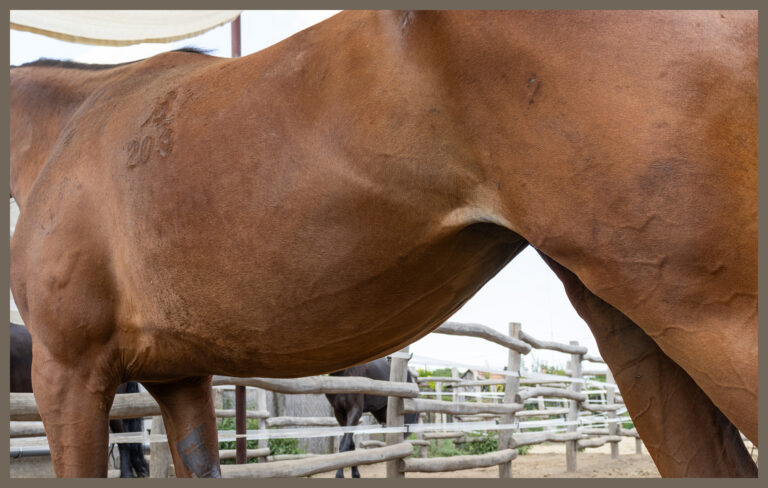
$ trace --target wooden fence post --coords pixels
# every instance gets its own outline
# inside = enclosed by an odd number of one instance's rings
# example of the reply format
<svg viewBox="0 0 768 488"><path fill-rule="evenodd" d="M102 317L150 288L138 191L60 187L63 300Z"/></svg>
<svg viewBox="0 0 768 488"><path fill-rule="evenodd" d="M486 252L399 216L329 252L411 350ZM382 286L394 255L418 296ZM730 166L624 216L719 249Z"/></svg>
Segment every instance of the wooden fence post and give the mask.
<svg viewBox="0 0 768 488"><path fill-rule="evenodd" d="M458 391L458 387L455 382L453 385L452 396L452 401L455 402L461 401L459 398ZM458 368L452 366L451 371L451 377L457 381L459 377L458 372Z"/></svg>
<svg viewBox="0 0 768 488"><path fill-rule="evenodd" d="M504 392L503 403L514 403L519 390L520 380L520 376L507 376L505 382L505 388ZM508 348L508 372L515 372L519 375L521 363L521 353ZM498 451L502 450L512 448L512 430L508 429L499 430L498 443ZM512 461L499 464L499 478L512 478ZM509 323L509 336L517 340L520 335L521 324L516 322ZM515 414L506 414L501 416L501 424L509 424L514 422Z"/></svg>
<svg viewBox="0 0 768 488"><path fill-rule="evenodd" d="M428 448L422 445L418 445L418 456L421 458L426 458L428 455ZM418 414L418 424L424 424L424 415L428 416L429 414ZM423 441L424 439L424 435L422 431L417 434L417 439Z"/></svg>
<svg viewBox="0 0 768 488"><path fill-rule="evenodd" d="M266 390L261 388L256 388L256 394L257 410L262 411L267 411ZM267 428L266 423L266 419L259 419L258 427L259 433L266 433ZM258 439L258 448L260 449L268 447L268 439ZM258 456L258 463L263 463L267 462L267 456Z"/></svg>
<svg viewBox="0 0 768 488"><path fill-rule="evenodd" d="M609 368L606 374L606 382L614 385L615 388L614 393L614 403L615 401L615 392L618 391L618 387L616 384L613 374ZM636 447L636 454L642 454L642 440L636 437L635 439ZM621 431L621 423L615 423L618 427L616 431L617 436ZM618 417L614 410L614 416ZM612 445L612 457L613 455L613 444ZM616 455L618 456L618 446Z"/></svg>
<svg viewBox="0 0 768 488"><path fill-rule="evenodd" d="M172 464L172 460L169 446L167 441L160 441L156 442L150 442L150 478L168 478L170 465ZM161 416L153 416L150 431L151 435L166 435L165 427Z"/></svg>
<svg viewBox="0 0 768 488"><path fill-rule="evenodd" d="M609 420L613 419L617 421L608 424L608 431L610 436L617 436L620 432L620 424L618 423L618 416L615 410L608 411L607 417ZM616 385L607 385L606 388L607 392L606 397L606 405L615 405L615 399ZM611 459L618 459L619 455L619 446L618 442L610 442L611 452Z"/></svg>
<svg viewBox="0 0 768 488"><path fill-rule="evenodd" d="M578 445L576 440L566 441L566 472L574 472L577 468L577 459ZM579 380L582 376L582 354L571 354L571 377ZM567 418L568 422L573 422L578 421L580 408L578 400L570 400L570 406ZM573 382L570 389L576 392L581 391L581 383ZM575 432L577 429L577 425L567 425L567 432ZM578 345L578 341L570 341L570 345Z"/></svg>
<svg viewBox="0 0 768 488"><path fill-rule="evenodd" d="M403 399L400 397L389 396L387 406L387 427L402 427L404 424L403 403ZM391 361L390 382L407 382L407 369L408 359L397 357L392 357ZM387 462L386 478L404 478L404 474L403 470L404 464L401 458ZM387 433L385 437L387 446L403 442L403 433L395 432L397 433ZM408 345L398 352L408 354L409 350Z"/></svg>
<svg viewBox="0 0 768 488"><path fill-rule="evenodd" d="M439 381L435 381L435 391L436 395L435 396L436 400L442 400L442 382ZM440 413L435 413L435 423L444 423L445 421L443 416L446 414Z"/></svg>
<svg viewBox="0 0 768 488"><path fill-rule="evenodd" d="M457 383L452 383L452 401L455 403L461 401L461 400L458 394L459 386L458 388ZM451 377L457 380L459 379L458 370L456 367L451 367ZM455 423L459 421L456 415L451 415L451 421Z"/></svg>

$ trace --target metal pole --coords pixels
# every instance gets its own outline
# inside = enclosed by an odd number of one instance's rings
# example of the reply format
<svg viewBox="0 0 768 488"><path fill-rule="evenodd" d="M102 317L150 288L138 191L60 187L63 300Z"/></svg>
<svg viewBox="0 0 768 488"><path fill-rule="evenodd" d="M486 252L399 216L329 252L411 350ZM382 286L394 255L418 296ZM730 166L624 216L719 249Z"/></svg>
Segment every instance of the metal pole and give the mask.
<svg viewBox="0 0 768 488"><path fill-rule="evenodd" d="M236 19L231 22L231 48L232 58L241 57L241 25L240 14Z"/></svg>
<svg viewBox="0 0 768 488"><path fill-rule="evenodd" d="M236 386L235 389L236 397L235 401L236 417L236 434L246 434L246 393L245 386ZM236 438L236 464L246 464L247 460L246 439L244 438Z"/></svg>

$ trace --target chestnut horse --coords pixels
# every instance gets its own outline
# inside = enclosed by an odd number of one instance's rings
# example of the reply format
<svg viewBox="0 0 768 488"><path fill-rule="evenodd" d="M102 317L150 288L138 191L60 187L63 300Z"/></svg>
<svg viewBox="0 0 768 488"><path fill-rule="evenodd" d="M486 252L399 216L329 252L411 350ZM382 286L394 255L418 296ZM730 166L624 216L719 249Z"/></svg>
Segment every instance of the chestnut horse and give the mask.
<svg viewBox="0 0 768 488"><path fill-rule="evenodd" d="M21 210L11 245L11 284L16 303L34 338L33 380L37 404L46 427L57 476L105 476L108 413L117 384L139 380L161 405L177 476L220 476L210 375L297 377L338 370L391 353L433 331L528 244L537 249L563 282L574 307L587 322L621 390L631 417L663 476L756 476L757 470L741 440L739 430L757 445L757 11L348 11L335 16L262 51L236 60L178 51L108 69L32 65L10 69L11 191Z"/></svg>

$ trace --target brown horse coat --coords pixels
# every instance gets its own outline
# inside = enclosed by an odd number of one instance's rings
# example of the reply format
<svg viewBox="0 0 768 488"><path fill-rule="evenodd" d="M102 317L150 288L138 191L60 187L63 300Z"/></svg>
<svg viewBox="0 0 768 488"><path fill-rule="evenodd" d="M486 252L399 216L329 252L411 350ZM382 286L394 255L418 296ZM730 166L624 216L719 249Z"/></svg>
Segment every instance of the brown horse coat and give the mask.
<svg viewBox="0 0 768 488"><path fill-rule="evenodd" d="M757 12L547 12L374 12L346 11L263 51L236 60L189 53L170 53L110 69L93 70L32 66L11 69L11 191L21 211L11 246L11 282L15 300L34 337L33 383L60 477L105 475L106 416L117 384L129 379L142 381L162 405L178 476L216 476L219 472L209 375L301 376L337 370L394 351L435 329L528 243L541 252L564 281L575 306L591 327L627 401L627 407L663 476L749 476L757 472L736 434L737 427L757 445Z"/></svg>

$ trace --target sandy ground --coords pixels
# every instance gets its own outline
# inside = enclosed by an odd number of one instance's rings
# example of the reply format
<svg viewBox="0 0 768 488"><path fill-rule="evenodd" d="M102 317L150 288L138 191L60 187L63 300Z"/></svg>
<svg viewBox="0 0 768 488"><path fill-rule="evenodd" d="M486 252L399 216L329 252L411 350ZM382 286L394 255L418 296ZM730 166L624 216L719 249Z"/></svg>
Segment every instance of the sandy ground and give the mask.
<svg viewBox="0 0 768 488"><path fill-rule="evenodd" d="M625 437L620 444L620 459L612 460L610 456L610 446L606 445L596 448L589 448L577 455L577 471L573 473L566 472L565 444L561 443L544 444L531 447L527 454L520 456L512 462L513 477L528 478L659 478L659 474L651 458L643 446L642 454L635 454L635 439ZM498 478L498 466L441 473L406 473L406 478ZM361 478L386 478L386 463L359 466ZM335 471L313 475L312 478L326 478L335 476ZM349 469L345 469L345 478L350 476Z"/></svg>
<svg viewBox="0 0 768 488"><path fill-rule="evenodd" d="M625 437L620 444L620 458L613 461L610 456L610 446L606 445L598 448L590 448L578 454L577 471L573 473L566 472L565 445L561 443L542 444L534 446L524 455L520 456L512 462L513 477L524 478L658 478L659 474L646 449L642 447L642 454L635 454L635 439ZM407 473L405 478L498 478L498 466L482 468L441 473ZM16 466L15 470L12 462L11 477L54 477L49 458L33 458L17 460L35 463L44 460L44 466ZM386 478L386 463L359 466L362 478ZM311 478L331 478L335 476L335 470L324 473L316 474ZM757 449L752 450L752 443L746 442L747 449L752 451L754 460L758 462ZM119 470L110 470L110 478L119 476ZM350 477L350 471L348 467L345 471L345 477Z"/></svg>

